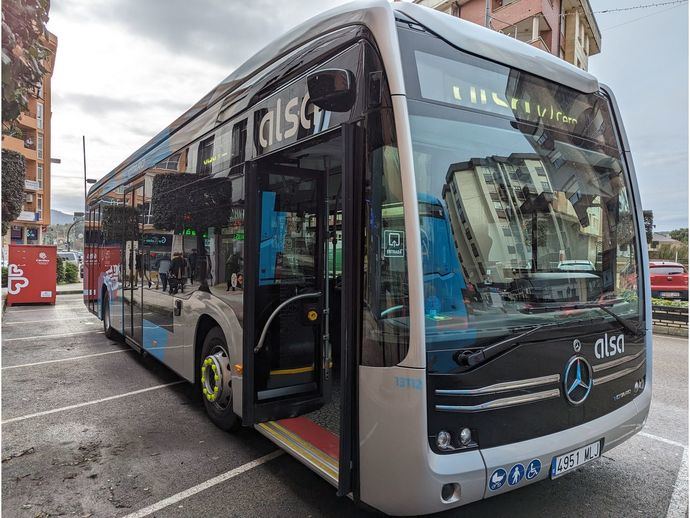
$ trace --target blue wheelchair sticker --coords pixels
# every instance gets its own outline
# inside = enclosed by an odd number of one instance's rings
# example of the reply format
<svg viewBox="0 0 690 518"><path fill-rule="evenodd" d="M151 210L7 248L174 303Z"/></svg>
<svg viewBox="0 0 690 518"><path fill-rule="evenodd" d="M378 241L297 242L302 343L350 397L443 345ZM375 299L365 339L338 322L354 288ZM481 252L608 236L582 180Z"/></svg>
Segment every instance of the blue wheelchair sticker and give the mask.
<svg viewBox="0 0 690 518"><path fill-rule="evenodd" d="M521 464L515 464L511 469L508 475L508 481L509 485L513 486L518 484L522 479L525 473L525 467Z"/></svg>
<svg viewBox="0 0 690 518"><path fill-rule="evenodd" d="M541 462L537 459L533 459L528 465L526 469L525 477L527 480L531 480L535 478L539 473L541 469Z"/></svg>
<svg viewBox="0 0 690 518"><path fill-rule="evenodd" d="M491 491L495 491L501 488L504 484L506 480L507 476L506 471L502 468L497 468L492 474L489 480L488 486Z"/></svg>

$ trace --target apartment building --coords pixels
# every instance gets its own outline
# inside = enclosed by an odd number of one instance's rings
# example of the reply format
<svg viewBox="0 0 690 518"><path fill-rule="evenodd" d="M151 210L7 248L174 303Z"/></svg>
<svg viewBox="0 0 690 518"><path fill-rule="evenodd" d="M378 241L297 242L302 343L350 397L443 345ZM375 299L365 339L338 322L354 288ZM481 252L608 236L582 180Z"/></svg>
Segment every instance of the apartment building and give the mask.
<svg viewBox="0 0 690 518"><path fill-rule="evenodd" d="M601 33L588 0L414 0L414 2L478 24L484 25L555 55L582 69L587 70L589 56L599 53L601 49Z"/></svg>
<svg viewBox="0 0 690 518"><path fill-rule="evenodd" d="M3 248L8 244L42 244L45 231L50 224L51 187L51 81L57 48L57 37L50 32L46 32L46 43L51 52L51 56L46 64L48 70L29 101L28 110L21 115L14 129L3 128L2 141L2 148L19 152L26 159L26 178L24 188L24 204L22 210L16 220L12 221L7 235L3 236Z"/></svg>

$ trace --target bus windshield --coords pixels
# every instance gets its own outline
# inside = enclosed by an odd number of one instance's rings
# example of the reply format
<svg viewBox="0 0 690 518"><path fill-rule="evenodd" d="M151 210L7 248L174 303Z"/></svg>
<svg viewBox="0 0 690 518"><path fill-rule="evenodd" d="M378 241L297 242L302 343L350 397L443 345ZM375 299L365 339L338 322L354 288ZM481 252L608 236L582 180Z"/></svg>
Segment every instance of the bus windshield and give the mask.
<svg viewBox="0 0 690 518"><path fill-rule="evenodd" d="M424 306L428 350L471 345L478 341L552 323L584 324L594 319L618 320L639 317L636 219L629 184L613 128L608 101L602 94L583 94L518 71L462 53L437 40L445 48L442 53L414 50L414 69L407 72L414 163L419 205L424 282Z"/></svg>

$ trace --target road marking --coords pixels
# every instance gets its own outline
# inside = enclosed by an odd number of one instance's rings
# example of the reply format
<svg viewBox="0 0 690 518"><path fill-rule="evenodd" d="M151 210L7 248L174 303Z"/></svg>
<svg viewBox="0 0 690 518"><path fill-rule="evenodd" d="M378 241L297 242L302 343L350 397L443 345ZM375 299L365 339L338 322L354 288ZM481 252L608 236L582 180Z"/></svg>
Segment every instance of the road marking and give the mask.
<svg viewBox="0 0 690 518"><path fill-rule="evenodd" d="M129 348L120 350L97 353L72 357L61 359L50 360L37 362L18 365L6 366L2 367L2 370L14 369L19 368L28 367L47 364L59 362L71 361L100 356L113 354L134 351L133 349Z"/></svg>
<svg viewBox="0 0 690 518"><path fill-rule="evenodd" d="M47 338L53 338L66 337L87 334L104 334L104 331L97 332L90 330L91 331L86 331L70 333L61 334L45 335L39 335L26 337L8 338L4 339L3 342L17 341L22 340L40 339Z"/></svg>
<svg viewBox="0 0 690 518"><path fill-rule="evenodd" d="M14 321L10 322L4 321L2 325L11 325L20 324L35 323L54 322L58 322L66 320L71 320L86 319L92 317L93 315L90 314L76 317L65 317L57 319L32 320L30 321ZM95 324L99 322L89 321L91 322L85 322L85 324Z"/></svg>
<svg viewBox="0 0 690 518"><path fill-rule="evenodd" d="M284 453L282 450L276 450L266 455L199 484L162 500L149 506L127 515L123 518L142 518L161 510L180 501L203 491L237 476L256 467L266 463L270 461Z"/></svg>
<svg viewBox="0 0 690 518"><path fill-rule="evenodd" d="M687 516L688 506L688 451L686 447L683 452L682 459L667 512L667 518L678 518Z"/></svg>
<svg viewBox="0 0 690 518"><path fill-rule="evenodd" d="M687 448L687 445L668 439L655 435L644 432L640 432L639 435L666 443L667 444L683 448Z"/></svg>
<svg viewBox="0 0 690 518"><path fill-rule="evenodd" d="M186 383L186 380L181 380L179 381L173 382L155 386L130 392L77 404L50 410L13 418L2 421L3 425L33 418L83 407L97 404L147 392L163 388L182 383Z"/></svg>

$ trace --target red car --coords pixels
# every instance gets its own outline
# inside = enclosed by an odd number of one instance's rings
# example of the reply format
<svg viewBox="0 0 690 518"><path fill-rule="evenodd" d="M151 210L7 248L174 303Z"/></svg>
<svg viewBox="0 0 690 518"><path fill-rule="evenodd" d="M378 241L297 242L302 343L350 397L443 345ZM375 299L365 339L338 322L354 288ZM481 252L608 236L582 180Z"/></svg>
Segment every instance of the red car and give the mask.
<svg viewBox="0 0 690 518"><path fill-rule="evenodd" d="M688 300L688 273L686 268L681 264L673 262L661 261L649 261L650 271L652 297Z"/></svg>

